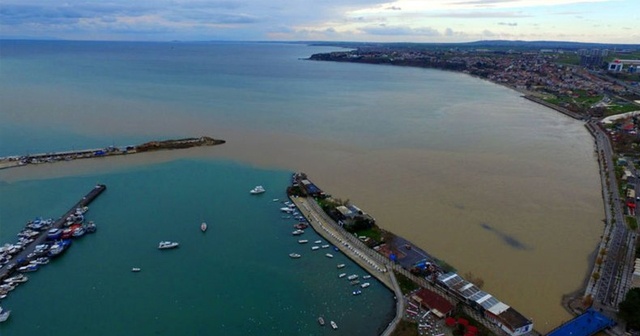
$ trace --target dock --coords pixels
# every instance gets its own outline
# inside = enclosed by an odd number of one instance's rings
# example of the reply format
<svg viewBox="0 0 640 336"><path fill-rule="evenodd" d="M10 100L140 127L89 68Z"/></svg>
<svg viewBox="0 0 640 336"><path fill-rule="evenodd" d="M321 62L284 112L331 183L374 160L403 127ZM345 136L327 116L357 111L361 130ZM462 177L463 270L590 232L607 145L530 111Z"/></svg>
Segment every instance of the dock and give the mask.
<svg viewBox="0 0 640 336"><path fill-rule="evenodd" d="M326 214L318 205L313 198L291 196L290 199L301 212L313 229L327 241L335 246L346 256L352 260L387 287L394 292L396 303L396 316L381 335L391 335L402 318L404 309L404 304L403 295L392 270L393 266L389 260L380 254L370 249L355 237L349 234L330 218Z"/></svg>
<svg viewBox="0 0 640 336"><path fill-rule="evenodd" d="M49 229L56 228L60 229L63 228L67 218L75 213L77 209L86 207L90 204L100 195L106 190L106 185L102 184L98 184L76 203L64 214L51 225L48 229L40 231L40 234L29 244L21 251L14 255L12 258L13 265L11 267L7 266L0 269L0 283L5 279L13 275L20 265L16 264L15 261L20 260L24 260L24 263L28 263L32 260L27 256L33 252L36 246L45 242L47 238L47 232Z"/></svg>
<svg viewBox="0 0 640 336"><path fill-rule="evenodd" d="M170 140L154 141L147 142L139 145L133 145L121 147L111 146L100 148L65 151L35 154L31 154L20 156L16 155L4 157L0 157L0 169L10 168L36 164L51 163L66 161L72 161L78 159L102 158L111 156L126 155L163 150L183 149L195 147L220 145L227 142L224 140L216 139L206 136L195 138L171 139Z"/></svg>

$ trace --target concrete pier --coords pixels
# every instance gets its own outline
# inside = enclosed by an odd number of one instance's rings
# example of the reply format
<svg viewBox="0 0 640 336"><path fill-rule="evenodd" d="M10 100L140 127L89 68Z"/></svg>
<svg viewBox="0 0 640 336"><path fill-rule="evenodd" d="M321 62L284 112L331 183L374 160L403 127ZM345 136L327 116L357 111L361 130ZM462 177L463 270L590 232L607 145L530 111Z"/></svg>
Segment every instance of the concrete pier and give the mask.
<svg viewBox="0 0 640 336"><path fill-rule="evenodd" d="M28 263L32 260L29 260L28 255L33 252L36 246L46 241L47 237L47 231L53 228L57 228L59 229L63 227L68 217L75 213L77 208L83 208L91 203L101 194L106 190L106 185L98 184L63 215L58 219L46 230L42 230L36 238L20 252L12 257L13 267L3 267L0 271L0 282L13 274L20 265L15 264L15 261L24 260L24 263Z"/></svg>

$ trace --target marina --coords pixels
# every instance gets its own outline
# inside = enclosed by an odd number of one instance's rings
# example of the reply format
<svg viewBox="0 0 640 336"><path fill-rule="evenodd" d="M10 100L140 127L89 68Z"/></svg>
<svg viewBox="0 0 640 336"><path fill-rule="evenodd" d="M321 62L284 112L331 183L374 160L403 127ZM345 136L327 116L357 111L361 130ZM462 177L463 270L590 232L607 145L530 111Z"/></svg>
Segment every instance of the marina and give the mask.
<svg viewBox="0 0 640 336"><path fill-rule="evenodd" d="M84 235L85 228L84 222L84 215L88 210L88 206L101 194L106 190L106 185L98 184L69 210L56 221L37 219L28 223L26 228L19 234L20 240L17 244L5 244L2 248L0 271L0 281L4 284L0 288L0 294L3 298L19 284L25 282L29 279L21 273L37 271L40 267L49 263L51 258L57 257L67 250L71 244L71 238L78 238ZM95 232L95 224L91 222L92 229L88 232Z"/></svg>

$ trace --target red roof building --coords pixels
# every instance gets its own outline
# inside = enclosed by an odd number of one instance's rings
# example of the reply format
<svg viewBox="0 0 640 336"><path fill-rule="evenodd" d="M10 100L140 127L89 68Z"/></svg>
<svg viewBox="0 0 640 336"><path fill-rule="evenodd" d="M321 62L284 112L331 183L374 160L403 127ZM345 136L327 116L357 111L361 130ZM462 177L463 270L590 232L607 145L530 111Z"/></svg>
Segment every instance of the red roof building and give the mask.
<svg viewBox="0 0 640 336"><path fill-rule="evenodd" d="M421 288L412 298L414 300L422 306L428 308L435 315L441 318L445 317L451 314L454 308L454 305L450 303L447 299L432 291L425 288Z"/></svg>

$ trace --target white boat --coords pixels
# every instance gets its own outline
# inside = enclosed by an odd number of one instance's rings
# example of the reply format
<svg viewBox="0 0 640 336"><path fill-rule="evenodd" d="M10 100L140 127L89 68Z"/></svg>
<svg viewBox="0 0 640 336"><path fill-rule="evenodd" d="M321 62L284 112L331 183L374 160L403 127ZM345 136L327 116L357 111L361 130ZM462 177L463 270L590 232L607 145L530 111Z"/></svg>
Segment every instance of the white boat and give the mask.
<svg viewBox="0 0 640 336"><path fill-rule="evenodd" d="M341 273L337 276L340 278L342 278L346 276L346 273Z"/></svg>
<svg viewBox="0 0 640 336"><path fill-rule="evenodd" d="M329 245L323 245L320 247L324 248L322 249L329 248Z"/></svg>
<svg viewBox="0 0 640 336"><path fill-rule="evenodd" d="M335 330L339 328L338 327L337 325L334 321L330 321L330 323L331 327Z"/></svg>
<svg viewBox="0 0 640 336"><path fill-rule="evenodd" d="M337 267L338 269L346 267L345 266L345 264L338 264Z"/></svg>
<svg viewBox="0 0 640 336"><path fill-rule="evenodd" d="M318 323L322 326L326 325L325 324L325 322L323 318L324 317L318 317Z"/></svg>
<svg viewBox="0 0 640 336"><path fill-rule="evenodd" d="M351 275L346 279L350 280L354 280L358 278L358 275L354 274Z"/></svg>
<svg viewBox="0 0 640 336"><path fill-rule="evenodd" d="M369 274L365 275L364 274L363 279L367 279L371 278L371 275L367 275Z"/></svg>
<svg viewBox="0 0 640 336"><path fill-rule="evenodd" d="M299 242L297 243L304 244L308 243L308 240L304 239L302 239L297 241Z"/></svg>
<svg viewBox="0 0 640 336"><path fill-rule="evenodd" d="M323 242L321 240L317 240L316 239L315 244L320 244Z"/></svg>
<svg viewBox="0 0 640 336"><path fill-rule="evenodd" d="M133 269L132 267L132 272L139 272L142 270L140 268L134 267Z"/></svg>
<svg viewBox="0 0 640 336"><path fill-rule="evenodd" d="M207 226L206 222L202 222L200 228L202 232L205 232L207 230Z"/></svg>
<svg viewBox="0 0 640 336"><path fill-rule="evenodd" d="M0 323L6 321L9 317L11 313L11 311L9 310L4 310L1 306L0 309Z"/></svg>
<svg viewBox="0 0 640 336"><path fill-rule="evenodd" d="M294 210L290 208L286 207L284 207L280 208L280 210L281 212L290 213L288 214L293 213Z"/></svg>
<svg viewBox="0 0 640 336"><path fill-rule="evenodd" d="M159 249L168 249L175 248L179 246L179 243L177 242L165 241L161 241L158 246Z"/></svg>
<svg viewBox="0 0 640 336"><path fill-rule="evenodd" d="M298 230L293 231L292 234L295 235L300 235L304 233L304 230L296 229Z"/></svg>
<svg viewBox="0 0 640 336"><path fill-rule="evenodd" d="M325 257L332 258L333 258L333 255L329 253L324 254L327 256Z"/></svg>
<svg viewBox="0 0 640 336"><path fill-rule="evenodd" d="M360 290L356 290L351 293L355 296L356 295L359 295L363 292Z"/></svg>
<svg viewBox="0 0 640 336"><path fill-rule="evenodd" d="M295 259L296 258L300 258L301 256L300 254L294 253L290 253L289 255L290 257Z"/></svg>
<svg viewBox="0 0 640 336"><path fill-rule="evenodd" d="M271 201L276 202L280 201L278 200L280 199L275 198Z"/></svg>
<svg viewBox="0 0 640 336"><path fill-rule="evenodd" d="M362 284L361 285L362 288L366 288L370 286L370 283L366 282Z"/></svg>
<svg viewBox="0 0 640 336"><path fill-rule="evenodd" d="M264 193L266 191L263 186L259 185L250 190L250 194L254 194L253 195Z"/></svg>
<svg viewBox="0 0 640 336"><path fill-rule="evenodd" d="M317 246L313 246L312 245L311 250L317 250L320 248Z"/></svg>

